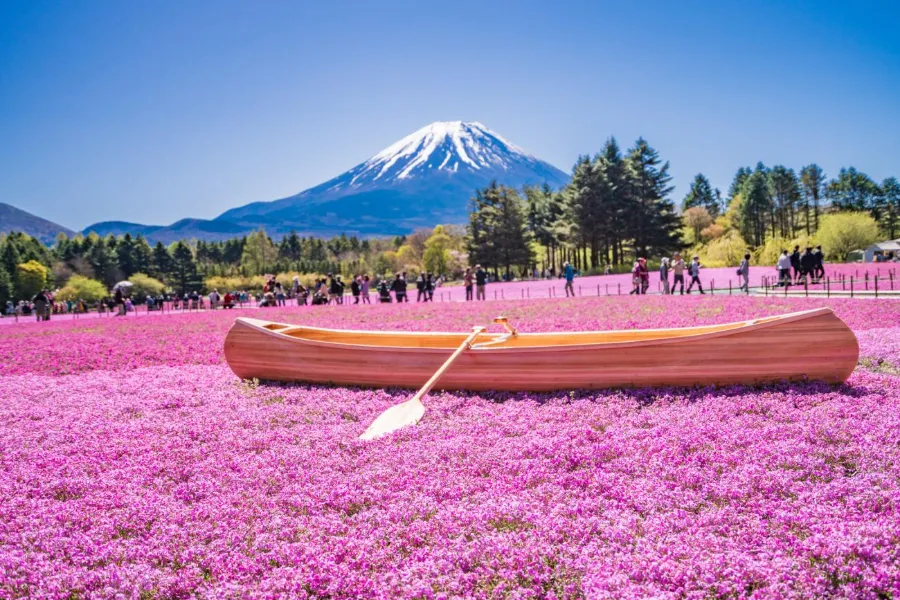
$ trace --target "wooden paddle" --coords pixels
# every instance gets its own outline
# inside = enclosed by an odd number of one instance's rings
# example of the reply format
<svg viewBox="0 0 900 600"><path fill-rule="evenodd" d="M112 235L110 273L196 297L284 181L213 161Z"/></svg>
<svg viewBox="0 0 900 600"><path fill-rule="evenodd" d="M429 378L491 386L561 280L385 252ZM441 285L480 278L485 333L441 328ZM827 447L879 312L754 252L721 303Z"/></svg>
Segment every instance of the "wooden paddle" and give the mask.
<svg viewBox="0 0 900 600"><path fill-rule="evenodd" d="M443 374L462 353L469 348L476 337L485 331L485 327L474 327L472 333L465 340L410 400L393 406L382 412L359 438L365 440L370 440L392 432L409 425L415 425L424 415L425 407L421 400L432 388Z"/></svg>

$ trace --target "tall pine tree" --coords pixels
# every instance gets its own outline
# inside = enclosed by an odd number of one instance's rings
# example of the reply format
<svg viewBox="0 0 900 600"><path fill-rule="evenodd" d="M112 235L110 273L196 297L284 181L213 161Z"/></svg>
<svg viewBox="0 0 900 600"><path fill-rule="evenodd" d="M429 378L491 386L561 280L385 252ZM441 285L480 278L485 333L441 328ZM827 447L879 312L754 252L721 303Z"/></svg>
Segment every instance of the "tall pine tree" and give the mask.
<svg viewBox="0 0 900 600"><path fill-rule="evenodd" d="M169 279L172 286L180 295L200 289L201 283L193 253L190 247L182 241L176 243L172 255L172 268Z"/></svg>
<svg viewBox="0 0 900 600"><path fill-rule="evenodd" d="M682 203L682 211L697 206L705 208L714 220L719 214L720 210L719 202L708 179L701 173L695 176L690 186L690 188Z"/></svg>
<svg viewBox="0 0 900 600"><path fill-rule="evenodd" d="M643 138L639 138L628 154L627 161L630 184L630 199L634 205L634 217L630 233L635 253L641 256L657 256L664 255L679 248L682 242L680 237L681 221L669 196L674 188L670 185L669 162L662 163L657 151L651 147Z"/></svg>

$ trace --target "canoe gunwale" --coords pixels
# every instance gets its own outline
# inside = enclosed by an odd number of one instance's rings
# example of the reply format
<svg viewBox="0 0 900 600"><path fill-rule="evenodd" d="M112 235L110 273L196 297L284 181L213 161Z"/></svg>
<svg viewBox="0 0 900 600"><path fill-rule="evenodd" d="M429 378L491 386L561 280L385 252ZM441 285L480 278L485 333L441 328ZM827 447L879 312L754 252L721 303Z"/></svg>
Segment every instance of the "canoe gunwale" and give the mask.
<svg viewBox="0 0 900 600"><path fill-rule="evenodd" d="M830 307L821 307L809 310L718 325L724 329L677 336L603 342L581 343L576 342L552 345L532 346L502 346L507 335L501 333L484 335L494 338L472 346L470 353L515 353L585 351L685 343L705 339L736 335L776 327L790 322L828 315L838 318ZM359 344L318 340L285 334L278 330L273 330L263 326L273 322L243 317L235 319L234 327L239 325L281 340L292 342L296 344L361 352L378 352L383 351L445 354L452 351L452 347L427 347ZM385 332L357 330L345 330L284 324L284 330L306 330L353 335L360 333L399 337L465 336L465 333L447 332ZM609 331L520 333L519 338L535 338L570 334L574 339L581 335L607 333L622 333L630 330L607 330ZM699 327L632 330L645 332L696 329L703 329L717 325L705 325Z"/></svg>

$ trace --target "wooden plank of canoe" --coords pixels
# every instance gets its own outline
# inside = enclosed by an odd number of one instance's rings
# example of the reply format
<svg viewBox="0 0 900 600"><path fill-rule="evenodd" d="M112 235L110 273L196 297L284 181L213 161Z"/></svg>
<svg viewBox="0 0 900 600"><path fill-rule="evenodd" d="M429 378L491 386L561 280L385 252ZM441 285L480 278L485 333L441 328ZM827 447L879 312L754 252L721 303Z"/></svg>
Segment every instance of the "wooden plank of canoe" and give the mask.
<svg viewBox="0 0 900 600"><path fill-rule="evenodd" d="M746 327L724 334L629 346L597 346L586 349L566 347L503 350L474 349L462 355L439 381L438 389L548 391L560 389L747 384L789 380L812 379L835 383L846 380L858 360L858 344L851 330L830 311L765 327ZM451 353L452 349L407 349L309 345L300 340L276 336L236 323L226 338L226 358L233 371L240 377L367 387L420 387Z"/></svg>

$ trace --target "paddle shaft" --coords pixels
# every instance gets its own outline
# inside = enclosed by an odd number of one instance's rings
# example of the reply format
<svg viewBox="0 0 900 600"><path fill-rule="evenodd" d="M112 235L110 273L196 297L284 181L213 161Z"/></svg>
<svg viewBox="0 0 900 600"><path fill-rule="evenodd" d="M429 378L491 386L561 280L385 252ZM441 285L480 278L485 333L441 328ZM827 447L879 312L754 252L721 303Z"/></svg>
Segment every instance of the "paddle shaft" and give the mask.
<svg viewBox="0 0 900 600"><path fill-rule="evenodd" d="M475 327L470 335L466 339L431 377L409 402L421 401L421 398L428 393L444 373L463 352L469 348L476 337L485 331L485 327Z"/></svg>

